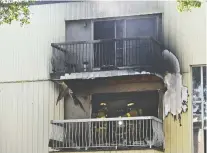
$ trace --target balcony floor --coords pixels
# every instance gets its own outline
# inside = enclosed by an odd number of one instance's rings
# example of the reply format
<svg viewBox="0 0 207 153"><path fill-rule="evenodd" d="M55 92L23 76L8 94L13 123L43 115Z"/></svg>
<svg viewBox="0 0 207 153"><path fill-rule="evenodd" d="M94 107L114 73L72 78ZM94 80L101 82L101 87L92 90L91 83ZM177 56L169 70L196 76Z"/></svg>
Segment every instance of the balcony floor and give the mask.
<svg viewBox="0 0 207 153"><path fill-rule="evenodd" d="M151 148L153 149L139 148L141 149L133 150L122 150L108 151L87 151L87 153L162 153L165 151L163 150L155 149ZM66 151L62 152L56 151L52 151L51 153L55 152L62 153L69 153L72 151L68 152ZM76 151L76 153L81 153L84 151L78 152L80 151Z"/></svg>
<svg viewBox="0 0 207 153"><path fill-rule="evenodd" d="M87 72L75 73L70 73L72 74L64 73L51 73L51 76L52 80L65 80L82 79L88 79L103 78L119 76L127 76L144 75L153 75L158 77L162 79L164 78L160 75L155 73L152 73L144 71L141 72L133 70L129 69L131 70L118 70L102 71Z"/></svg>

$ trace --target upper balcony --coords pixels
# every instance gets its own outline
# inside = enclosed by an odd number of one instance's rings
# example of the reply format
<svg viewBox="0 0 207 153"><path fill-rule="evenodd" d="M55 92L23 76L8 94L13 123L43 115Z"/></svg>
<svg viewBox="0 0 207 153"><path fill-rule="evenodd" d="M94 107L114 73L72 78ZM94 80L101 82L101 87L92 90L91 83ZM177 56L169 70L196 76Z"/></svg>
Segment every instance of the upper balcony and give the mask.
<svg viewBox="0 0 207 153"><path fill-rule="evenodd" d="M133 75L144 72L163 74L164 71L161 45L155 40L151 37L138 37L136 38L108 39L101 40L87 41L82 41L59 43L52 43L51 45L53 49L52 65L53 71L51 74L51 79L79 79L101 77L110 76L114 76Z"/></svg>

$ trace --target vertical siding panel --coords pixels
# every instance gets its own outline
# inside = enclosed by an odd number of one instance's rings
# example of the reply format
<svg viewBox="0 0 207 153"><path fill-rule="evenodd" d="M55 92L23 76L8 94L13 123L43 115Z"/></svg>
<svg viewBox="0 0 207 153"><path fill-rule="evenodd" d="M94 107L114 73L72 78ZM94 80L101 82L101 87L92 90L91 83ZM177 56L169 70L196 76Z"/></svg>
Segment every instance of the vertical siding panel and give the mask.
<svg viewBox="0 0 207 153"><path fill-rule="evenodd" d="M43 141L43 151L44 153L48 152L48 146L49 130L49 121L50 123L49 114L49 102L50 104L49 97L51 96L49 91L48 86L49 88L51 83L50 82L46 82L43 89L44 94L43 103L43 115L44 113L43 122L43 133L42 137Z"/></svg>
<svg viewBox="0 0 207 153"><path fill-rule="evenodd" d="M22 144L21 144L23 149L22 153L26 153L27 151L26 152L27 148L27 139L26 141L27 137L27 125L26 127L27 123L27 100L26 102L27 96L27 91L28 93L27 85L25 84L21 84L22 91L21 95L25 95L23 96L22 97L22 102L21 100L22 110L22 125L23 123L22 128L23 126L22 131Z"/></svg>
<svg viewBox="0 0 207 153"><path fill-rule="evenodd" d="M22 103L23 99L22 90L22 86L20 83L19 88L17 84L14 84L13 88L11 84L9 84L9 87L7 93L12 92L10 91L17 92L15 91L20 90L20 93L21 95L18 100L18 104L17 108L18 110L17 114L18 126L17 125L18 131L18 137L17 137L18 139L17 144L18 142L19 153L23 152L22 144L23 144L22 138L23 126L22 128L23 123L21 122L23 122L22 117Z"/></svg>
<svg viewBox="0 0 207 153"><path fill-rule="evenodd" d="M27 98L26 98L28 106L27 108L28 110L28 115L27 113L28 117L27 120L28 124L27 139L27 152L29 152L33 153L33 149L32 151L33 145L33 127L34 129L33 124L34 120L33 119L33 107L34 99L33 95L34 91L34 87L33 83L26 83L27 85Z"/></svg>
<svg viewBox="0 0 207 153"><path fill-rule="evenodd" d="M167 153L171 153L171 115L169 114L167 118L164 119L164 123L165 127L164 129L165 131L165 152Z"/></svg>
<svg viewBox="0 0 207 153"><path fill-rule="evenodd" d="M3 96L4 92L3 89L3 85L1 85L1 89L0 90L1 90L0 95L0 101L1 99L0 103L0 107L1 105L0 110L0 118L2 122L4 118L4 111L3 106L4 108L3 101ZM2 135L0 138L1 142L0 140L0 147L1 153L3 153L3 151L4 143L3 145L4 140L2 139L4 139ZM4 124L0 124L0 130L2 134L3 132Z"/></svg>
<svg viewBox="0 0 207 153"><path fill-rule="evenodd" d="M6 121L3 125L3 127L2 134L3 132L5 136L3 138L3 144L2 142L3 146L2 149L3 147L3 152L6 152L7 138L8 138L7 134L6 127L8 123ZM4 107L3 112L3 119L5 119L7 115L6 112L6 108L7 110L6 106L7 108L5 96L2 102L3 104L3 109ZM7 97L7 93L5 92L4 93ZM8 99L9 100L9 96ZM7 102L9 103L9 101Z"/></svg>
<svg viewBox="0 0 207 153"><path fill-rule="evenodd" d="M189 144L190 140L189 138L191 138L189 136L192 132L189 130L191 129L188 124L188 114L189 112L186 113L182 115L183 121L182 119L183 123L183 130L184 128L183 133L183 152L186 153L191 152L191 148Z"/></svg>
<svg viewBox="0 0 207 153"><path fill-rule="evenodd" d="M54 108L55 104L54 103L55 95L53 94L50 95L50 94L49 95L48 99L49 97L48 109L49 107L49 114L48 112L49 116L48 120L55 119L54 116ZM52 82L49 86L50 87L49 90L50 92L48 93L51 93L52 93L53 86L54 86ZM50 125L49 128L49 133L48 133L50 137L51 134L51 130L52 132L51 127Z"/></svg>
<svg viewBox="0 0 207 153"><path fill-rule="evenodd" d="M11 153L15 152L20 153L48 153L48 142L49 136L50 120L54 119L56 113L57 118L61 118L63 113L61 109L56 109L60 112L54 112L55 108L55 100L58 94L54 88L54 83L48 81L46 82L37 82L15 83L10 83L0 84L0 119L5 122L2 123L4 124L0 124L0 153ZM50 114L54 114L51 117Z"/></svg>
<svg viewBox="0 0 207 153"><path fill-rule="evenodd" d="M3 108L2 99L3 101L2 96L2 91L3 93L2 89L2 85L0 85L0 119L2 122L3 118L3 110L2 106ZM0 153L2 153L3 142L2 141L3 137L1 135L0 140ZM0 134L3 128L1 127L4 125L0 124Z"/></svg>
<svg viewBox="0 0 207 153"><path fill-rule="evenodd" d="M44 100L44 86L46 82L41 82L43 83L39 84L38 91L39 95L38 93L38 115L39 113L38 118L38 153L42 152L43 150L43 143L44 145L43 141L44 139L42 138L43 134L43 128L44 122L43 124L44 118L43 107L44 103L43 98Z"/></svg>
<svg viewBox="0 0 207 153"><path fill-rule="evenodd" d="M6 109L5 113L6 113L5 119L7 119L7 122L5 128L6 133L5 131L7 137L6 142L6 151L9 152L10 151L9 142L10 140L8 139L12 136L10 136L10 132L8 131L12 130L12 128L10 124L11 118L11 114L7 113L11 111L12 110L8 110L11 108L11 97L8 96L10 96L11 92L11 90L8 94L7 92L7 97L9 97L9 100L6 104L5 102L5 109L6 107L5 111Z"/></svg>
<svg viewBox="0 0 207 153"><path fill-rule="evenodd" d="M37 134L38 130L37 132L38 118L38 114L39 116L38 111L37 105L38 99L38 84L37 84L33 82L32 85L33 83L33 101L34 99L33 104L33 105L32 109L33 113L32 117L33 115L32 121L33 119L32 126L32 130L33 128L32 133L33 133L32 138L32 146L33 144L32 149L33 153L37 153L37 140L38 142L37 138Z"/></svg>
<svg viewBox="0 0 207 153"><path fill-rule="evenodd" d="M177 136L176 138L177 132L177 124L179 124L178 121L174 121L174 117L171 117L171 124L170 122L171 128L171 133L170 131L171 137L171 143L170 141L171 148L170 146L171 150L171 153L176 153L177 151Z"/></svg>
<svg viewBox="0 0 207 153"><path fill-rule="evenodd" d="M192 152L191 147L191 141L188 141L192 139L192 122L191 124L192 120L190 119L191 117L191 108L189 108L187 113L184 113L182 117L183 127L183 153L188 152ZM193 83L189 80L189 77L190 73L184 73L183 76L183 81L184 85L188 85L188 88L191 89L189 84ZM192 100L188 101L188 106L191 107L192 105L192 101L190 101ZM190 90L189 93L191 92Z"/></svg>
<svg viewBox="0 0 207 153"><path fill-rule="evenodd" d="M177 139L177 147L176 152L179 153L183 153L182 149L183 145L183 140L182 142L183 138L183 126L180 126L177 122L177 131L176 135ZM181 121L182 123L182 120Z"/></svg>

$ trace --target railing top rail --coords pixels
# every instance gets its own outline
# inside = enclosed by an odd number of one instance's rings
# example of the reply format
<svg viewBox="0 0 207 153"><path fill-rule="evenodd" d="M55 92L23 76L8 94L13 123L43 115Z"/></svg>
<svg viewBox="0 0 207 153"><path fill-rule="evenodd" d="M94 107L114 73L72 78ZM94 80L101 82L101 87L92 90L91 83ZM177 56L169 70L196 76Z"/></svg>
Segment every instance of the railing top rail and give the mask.
<svg viewBox="0 0 207 153"><path fill-rule="evenodd" d="M146 39L151 39L156 40L152 37L132 37L130 38L123 38L109 39L94 40L88 41L74 41L59 43L52 43L51 46L55 45L53 44L58 45L67 45L82 44L92 44L104 42L116 41L123 40L137 40L141 39L139 40Z"/></svg>
<svg viewBox="0 0 207 153"><path fill-rule="evenodd" d="M164 44L163 46L160 42L153 38L151 38L151 40L161 47L161 51L163 51L165 49Z"/></svg>
<svg viewBox="0 0 207 153"><path fill-rule="evenodd" d="M100 118L84 119L77 119L61 120L53 120L52 119L51 124L57 124L66 123L70 123L85 122L90 122L105 121L115 121L130 120L151 120L149 119L162 123L162 120L159 119L155 117L151 116L142 116L140 117L131 117L115 118Z"/></svg>

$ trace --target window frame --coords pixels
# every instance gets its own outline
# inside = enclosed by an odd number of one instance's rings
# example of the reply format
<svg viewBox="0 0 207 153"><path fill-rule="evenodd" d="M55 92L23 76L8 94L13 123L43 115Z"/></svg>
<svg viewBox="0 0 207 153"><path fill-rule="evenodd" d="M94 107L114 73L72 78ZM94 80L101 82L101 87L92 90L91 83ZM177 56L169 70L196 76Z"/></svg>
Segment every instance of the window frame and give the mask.
<svg viewBox="0 0 207 153"><path fill-rule="evenodd" d="M204 112L207 111L207 110L204 110L204 106L206 102L207 104L207 100L204 99L204 76L203 78L204 74L204 68L205 66L207 70L207 65L203 64L205 65L197 65L191 66L191 81L192 91L191 89L192 97L191 103L192 105L191 116L192 134L192 148L194 153L194 137L193 139L194 131L194 123L193 118L194 120L193 104L196 103L201 103L201 121L198 122L201 122L202 138L205 142L204 138L204 134L205 134L204 130L207 130L207 127L204 126L205 118L206 118ZM193 68L200 68L200 76L199 80L200 78L201 94L201 100L198 100L194 101L193 98L194 87L193 86ZM204 143L203 149L205 149L205 145Z"/></svg>

